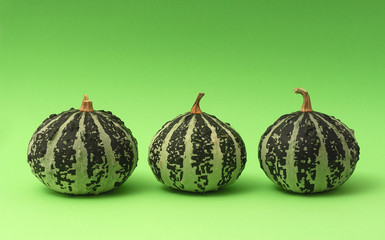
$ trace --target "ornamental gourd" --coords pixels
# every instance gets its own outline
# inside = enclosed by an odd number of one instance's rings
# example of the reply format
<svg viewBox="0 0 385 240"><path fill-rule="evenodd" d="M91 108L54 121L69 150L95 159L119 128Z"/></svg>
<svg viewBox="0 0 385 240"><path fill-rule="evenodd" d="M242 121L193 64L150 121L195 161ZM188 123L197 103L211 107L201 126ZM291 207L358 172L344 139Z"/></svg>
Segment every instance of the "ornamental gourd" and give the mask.
<svg viewBox="0 0 385 240"><path fill-rule="evenodd" d="M85 94L79 111L72 108L57 115L53 114L40 125L31 138L28 148L28 162L34 175L47 186L52 189L59 192L71 194L97 194L117 188L126 181L136 167L138 158L137 143L131 132L118 117L114 116L111 112L102 110L94 111L91 102Z"/></svg>
<svg viewBox="0 0 385 240"><path fill-rule="evenodd" d="M149 148L149 164L157 180L169 187L180 190L194 192L204 192L217 190L236 181L244 168L246 161L246 152L244 143L238 133L228 124L221 121L214 116L201 111L199 103L204 94L200 93L190 112L185 113L166 123L156 134L153 138Z"/></svg>
<svg viewBox="0 0 385 240"><path fill-rule="evenodd" d="M335 189L342 184L352 175L359 157L359 147L354 136L354 131L337 119L322 113L312 111L309 93L305 90L297 87L294 92L303 96L303 104L300 111L281 116L277 121L268 128L261 138L259 145L259 153L258 155L261 167L268 177L284 189L292 192L303 193L321 192Z"/></svg>

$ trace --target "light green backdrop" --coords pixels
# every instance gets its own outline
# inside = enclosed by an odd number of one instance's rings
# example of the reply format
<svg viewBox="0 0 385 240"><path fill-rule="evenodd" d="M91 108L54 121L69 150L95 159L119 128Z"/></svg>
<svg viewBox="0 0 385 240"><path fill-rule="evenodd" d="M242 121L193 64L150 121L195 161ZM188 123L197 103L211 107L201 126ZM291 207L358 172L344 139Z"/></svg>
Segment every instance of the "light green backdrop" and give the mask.
<svg viewBox="0 0 385 240"><path fill-rule="evenodd" d="M385 195L384 123L385 97L385 1L166 1L38 1L0 0L0 239L268 239L384 239ZM72 107L79 108L84 93L89 95L96 109L110 110L125 122L139 142L139 161L137 169L124 185L114 192L94 197L72 197L51 192L31 174L26 158L27 146L31 136L40 123L52 113L58 113ZM356 171L346 184L334 192L304 196L282 192L265 176L257 161L257 146L262 132L280 116L300 109L303 99L292 92L296 86L309 90L314 110L334 115L355 130L361 153ZM156 181L147 163L147 148L154 134L165 122L190 109L199 91L207 93L201 103L202 110L230 123L239 132L246 144L248 159L245 171L236 183L220 192L202 195L186 194L170 191Z"/></svg>

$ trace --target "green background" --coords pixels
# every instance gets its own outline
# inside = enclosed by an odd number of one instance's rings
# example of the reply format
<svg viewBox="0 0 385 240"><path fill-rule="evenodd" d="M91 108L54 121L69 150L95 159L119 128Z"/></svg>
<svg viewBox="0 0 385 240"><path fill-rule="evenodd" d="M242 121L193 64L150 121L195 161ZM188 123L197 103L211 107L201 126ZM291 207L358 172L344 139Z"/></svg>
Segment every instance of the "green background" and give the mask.
<svg viewBox="0 0 385 240"><path fill-rule="evenodd" d="M384 123L385 97L385 1L159 1L0 1L0 239L294 239L384 239L385 195ZM47 116L80 106L83 94L88 94L96 109L110 110L125 122L139 142L139 158L138 167L124 185L110 193L92 197L73 197L52 192L33 176L27 163L27 145L33 133ZM335 191L323 194L301 195L283 192L270 181L258 166L257 147L261 134L281 115L300 110L303 98L293 93L295 86L309 90L314 110L335 116L354 129L362 152L355 172L348 182ZM154 134L167 121L182 113L189 111L199 91L207 93L201 103L202 110L230 123L239 132L246 144L248 159L245 170L236 183L217 193L203 194L186 194L169 190L156 181L147 163L148 146Z"/></svg>

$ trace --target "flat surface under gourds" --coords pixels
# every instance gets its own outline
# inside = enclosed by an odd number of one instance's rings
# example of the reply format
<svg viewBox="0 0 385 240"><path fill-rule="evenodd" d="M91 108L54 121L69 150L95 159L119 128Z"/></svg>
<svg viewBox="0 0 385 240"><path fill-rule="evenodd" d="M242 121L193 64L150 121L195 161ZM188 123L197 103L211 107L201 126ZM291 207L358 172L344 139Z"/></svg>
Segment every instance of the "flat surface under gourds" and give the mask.
<svg viewBox="0 0 385 240"><path fill-rule="evenodd" d="M137 240L234 240L241 239L272 240L383 240L385 235L385 176L384 171L385 67L385 0L363 1L248 1L238 0L204 1L156 0L138 1L116 0L49 1L45 0L0 0L0 240L7 240ZM86 93L94 102L94 108L110 110L125 122L138 140L139 154L138 166L128 180L116 191L103 195L72 197L51 191L32 175L26 159L28 140L47 115L73 107L79 109L81 96ZM283 114L298 111L302 103L301 97L293 93L292 89L301 86L310 92L314 110L337 117L354 130L362 151L354 173L346 183L336 190L325 194L301 195L288 193L275 186L259 167L257 153L259 140L265 129ZM206 194L183 194L173 191L156 181L146 160L151 139L163 123L190 109L196 94L203 91L207 94L202 100L203 110L231 124L243 138L248 155L246 166L238 181L219 192Z"/></svg>

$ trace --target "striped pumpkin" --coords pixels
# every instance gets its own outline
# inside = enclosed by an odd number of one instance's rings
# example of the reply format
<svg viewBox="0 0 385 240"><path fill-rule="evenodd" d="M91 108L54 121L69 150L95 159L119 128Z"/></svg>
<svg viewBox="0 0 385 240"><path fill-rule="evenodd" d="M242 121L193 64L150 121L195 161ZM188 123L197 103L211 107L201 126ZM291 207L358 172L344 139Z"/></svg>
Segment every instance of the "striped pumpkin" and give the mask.
<svg viewBox="0 0 385 240"><path fill-rule="evenodd" d="M130 130L124 126L124 123L110 112L102 111L93 111L92 103L85 94L83 101L82 106L79 110L73 109L63 112L57 115L53 114L40 125L31 138L28 148L28 162L34 175L47 186L52 189L59 192L71 194L97 194L114 189L123 184L136 167L138 158L137 143Z"/></svg>
<svg viewBox="0 0 385 240"><path fill-rule="evenodd" d="M221 122L214 116L202 112L199 107L199 101L204 94L200 93L193 107L190 112L178 116L174 119L166 123L156 134L153 138L149 148L149 164L157 180L169 187L180 190L192 192L202 192L213 191L235 182L244 168L246 161L246 155L245 146L240 136L229 124Z"/></svg>
<svg viewBox="0 0 385 240"><path fill-rule="evenodd" d="M359 147L354 136L354 132L339 120L325 114L313 111L311 107L309 95L305 89L297 88L295 92L303 95L304 101L301 111L281 116L277 121L266 130L261 139L259 145L259 154L260 166L269 178L271 180L286 190L299 193L308 193L332 190L344 183L352 174L359 158Z"/></svg>

